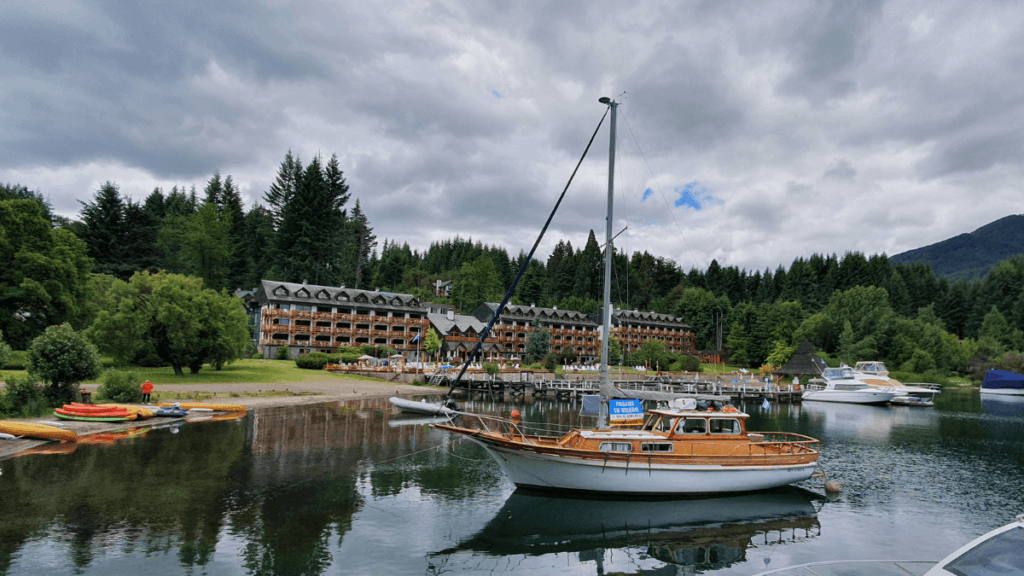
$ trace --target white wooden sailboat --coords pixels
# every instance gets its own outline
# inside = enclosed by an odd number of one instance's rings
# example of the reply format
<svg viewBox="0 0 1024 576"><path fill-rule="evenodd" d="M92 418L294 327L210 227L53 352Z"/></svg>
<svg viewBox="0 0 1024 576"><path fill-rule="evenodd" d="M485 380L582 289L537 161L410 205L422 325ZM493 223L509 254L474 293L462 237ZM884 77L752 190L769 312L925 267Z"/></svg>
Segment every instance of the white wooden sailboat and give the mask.
<svg viewBox="0 0 1024 576"><path fill-rule="evenodd" d="M470 438L493 456L506 476L517 486L537 489L636 495L680 495L742 492L779 487L811 478L820 453L820 443L811 437L790 433L747 433L745 423L748 415L730 407L697 410L695 404L676 402L668 408L652 410L641 426L609 426L609 399L640 396L635 393L627 394L611 384L608 366L608 334L611 324L610 286L612 246L612 221L616 114L617 102L602 97L610 112L609 177L606 224L603 325L600 371L601 412L597 428L578 428L561 435L530 434L519 422L507 419L464 414L460 424L439 424L434 426ZM493 316L498 318L516 283Z"/></svg>

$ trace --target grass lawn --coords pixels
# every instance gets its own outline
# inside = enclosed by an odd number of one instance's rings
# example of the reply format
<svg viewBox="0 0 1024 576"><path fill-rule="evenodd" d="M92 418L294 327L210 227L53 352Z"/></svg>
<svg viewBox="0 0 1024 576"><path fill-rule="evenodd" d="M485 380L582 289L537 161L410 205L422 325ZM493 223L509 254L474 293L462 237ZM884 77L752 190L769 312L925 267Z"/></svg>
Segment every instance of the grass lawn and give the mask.
<svg viewBox="0 0 1024 576"><path fill-rule="evenodd" d="M332 373L324 370L299 369L293 360L278 360L244 359L226 365L219 371L206 364L198 374L191 374L186 367L183 376L176 376L171 367L153 368L130 366L122 369L136 371L143 380L149 380L156 385L167 384L249 383L265 383L306 382L328 380L377 380L353 375ZM0 379L13 377L24 378L27 374L23 367L11 362L8 367L0 370ZM104 369L112 367L112 363L105 356L103 364ZM99 379L83 382L86 383L100 383ZM8 369L15 366L23 369Z"/></svg>

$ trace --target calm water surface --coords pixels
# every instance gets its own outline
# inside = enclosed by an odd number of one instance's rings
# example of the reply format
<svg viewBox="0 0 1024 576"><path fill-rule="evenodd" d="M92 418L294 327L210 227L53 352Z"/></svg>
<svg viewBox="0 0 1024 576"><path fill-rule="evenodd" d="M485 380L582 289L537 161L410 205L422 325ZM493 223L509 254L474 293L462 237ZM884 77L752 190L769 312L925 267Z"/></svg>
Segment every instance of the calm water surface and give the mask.
<svg viewBox="0 0 1024 576"><path fill-rule="evenodd" d="M394 416L385 400L261 410L234 421L192 423L125 438L105 437L65 454L31 454L0 461L0 574L429 574L747 574L798 563L838 559L937 560L977 535L1008 522L1024 508L1024 404L983 403L976 393L943 393L934 409L823 404L748 406L750 430L794 430L823 440L822 468L844 488L838 497L826 498L817 479L792 489L717 498L647 502L558 498L514 490L481 448L407 418ZM527 398L504 405L478 399L467 403L475 411L519 408L527 420L566 424L578 422L579 405Z"/></svg>

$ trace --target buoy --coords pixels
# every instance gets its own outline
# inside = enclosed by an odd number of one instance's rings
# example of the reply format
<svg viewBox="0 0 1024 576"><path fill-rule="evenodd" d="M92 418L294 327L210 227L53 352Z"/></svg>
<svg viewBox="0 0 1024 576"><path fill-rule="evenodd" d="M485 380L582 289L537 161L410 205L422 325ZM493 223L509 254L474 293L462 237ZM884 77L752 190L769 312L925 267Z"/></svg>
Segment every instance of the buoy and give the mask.
<svg viewBox="0 0 1024 576"><path fill-rule="evenodd" d="M841 490L841 486L838 481L833 480L829 480L825 485L825 491L830 492L836 493Z"/></svg>
<svg viewBox="0 0 1024 576"><path fill-rule="evenodd" d="M511 417L514 419L520 418L520 412L517 410L513 410L511 413Z"/></svg>

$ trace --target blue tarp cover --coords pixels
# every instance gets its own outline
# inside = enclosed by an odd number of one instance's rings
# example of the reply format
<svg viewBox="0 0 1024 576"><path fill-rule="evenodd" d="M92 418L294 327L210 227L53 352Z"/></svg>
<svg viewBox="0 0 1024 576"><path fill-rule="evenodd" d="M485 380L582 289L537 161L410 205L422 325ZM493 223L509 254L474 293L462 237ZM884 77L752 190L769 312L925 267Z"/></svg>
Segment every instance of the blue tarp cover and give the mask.
<svg viewBox="0 0 1024 576"><path fill-rule="evenodd" d="M982 385L982 390L989 389L1024 389L1024 375L1002 370L989 370L985 375Z"/></svg>

